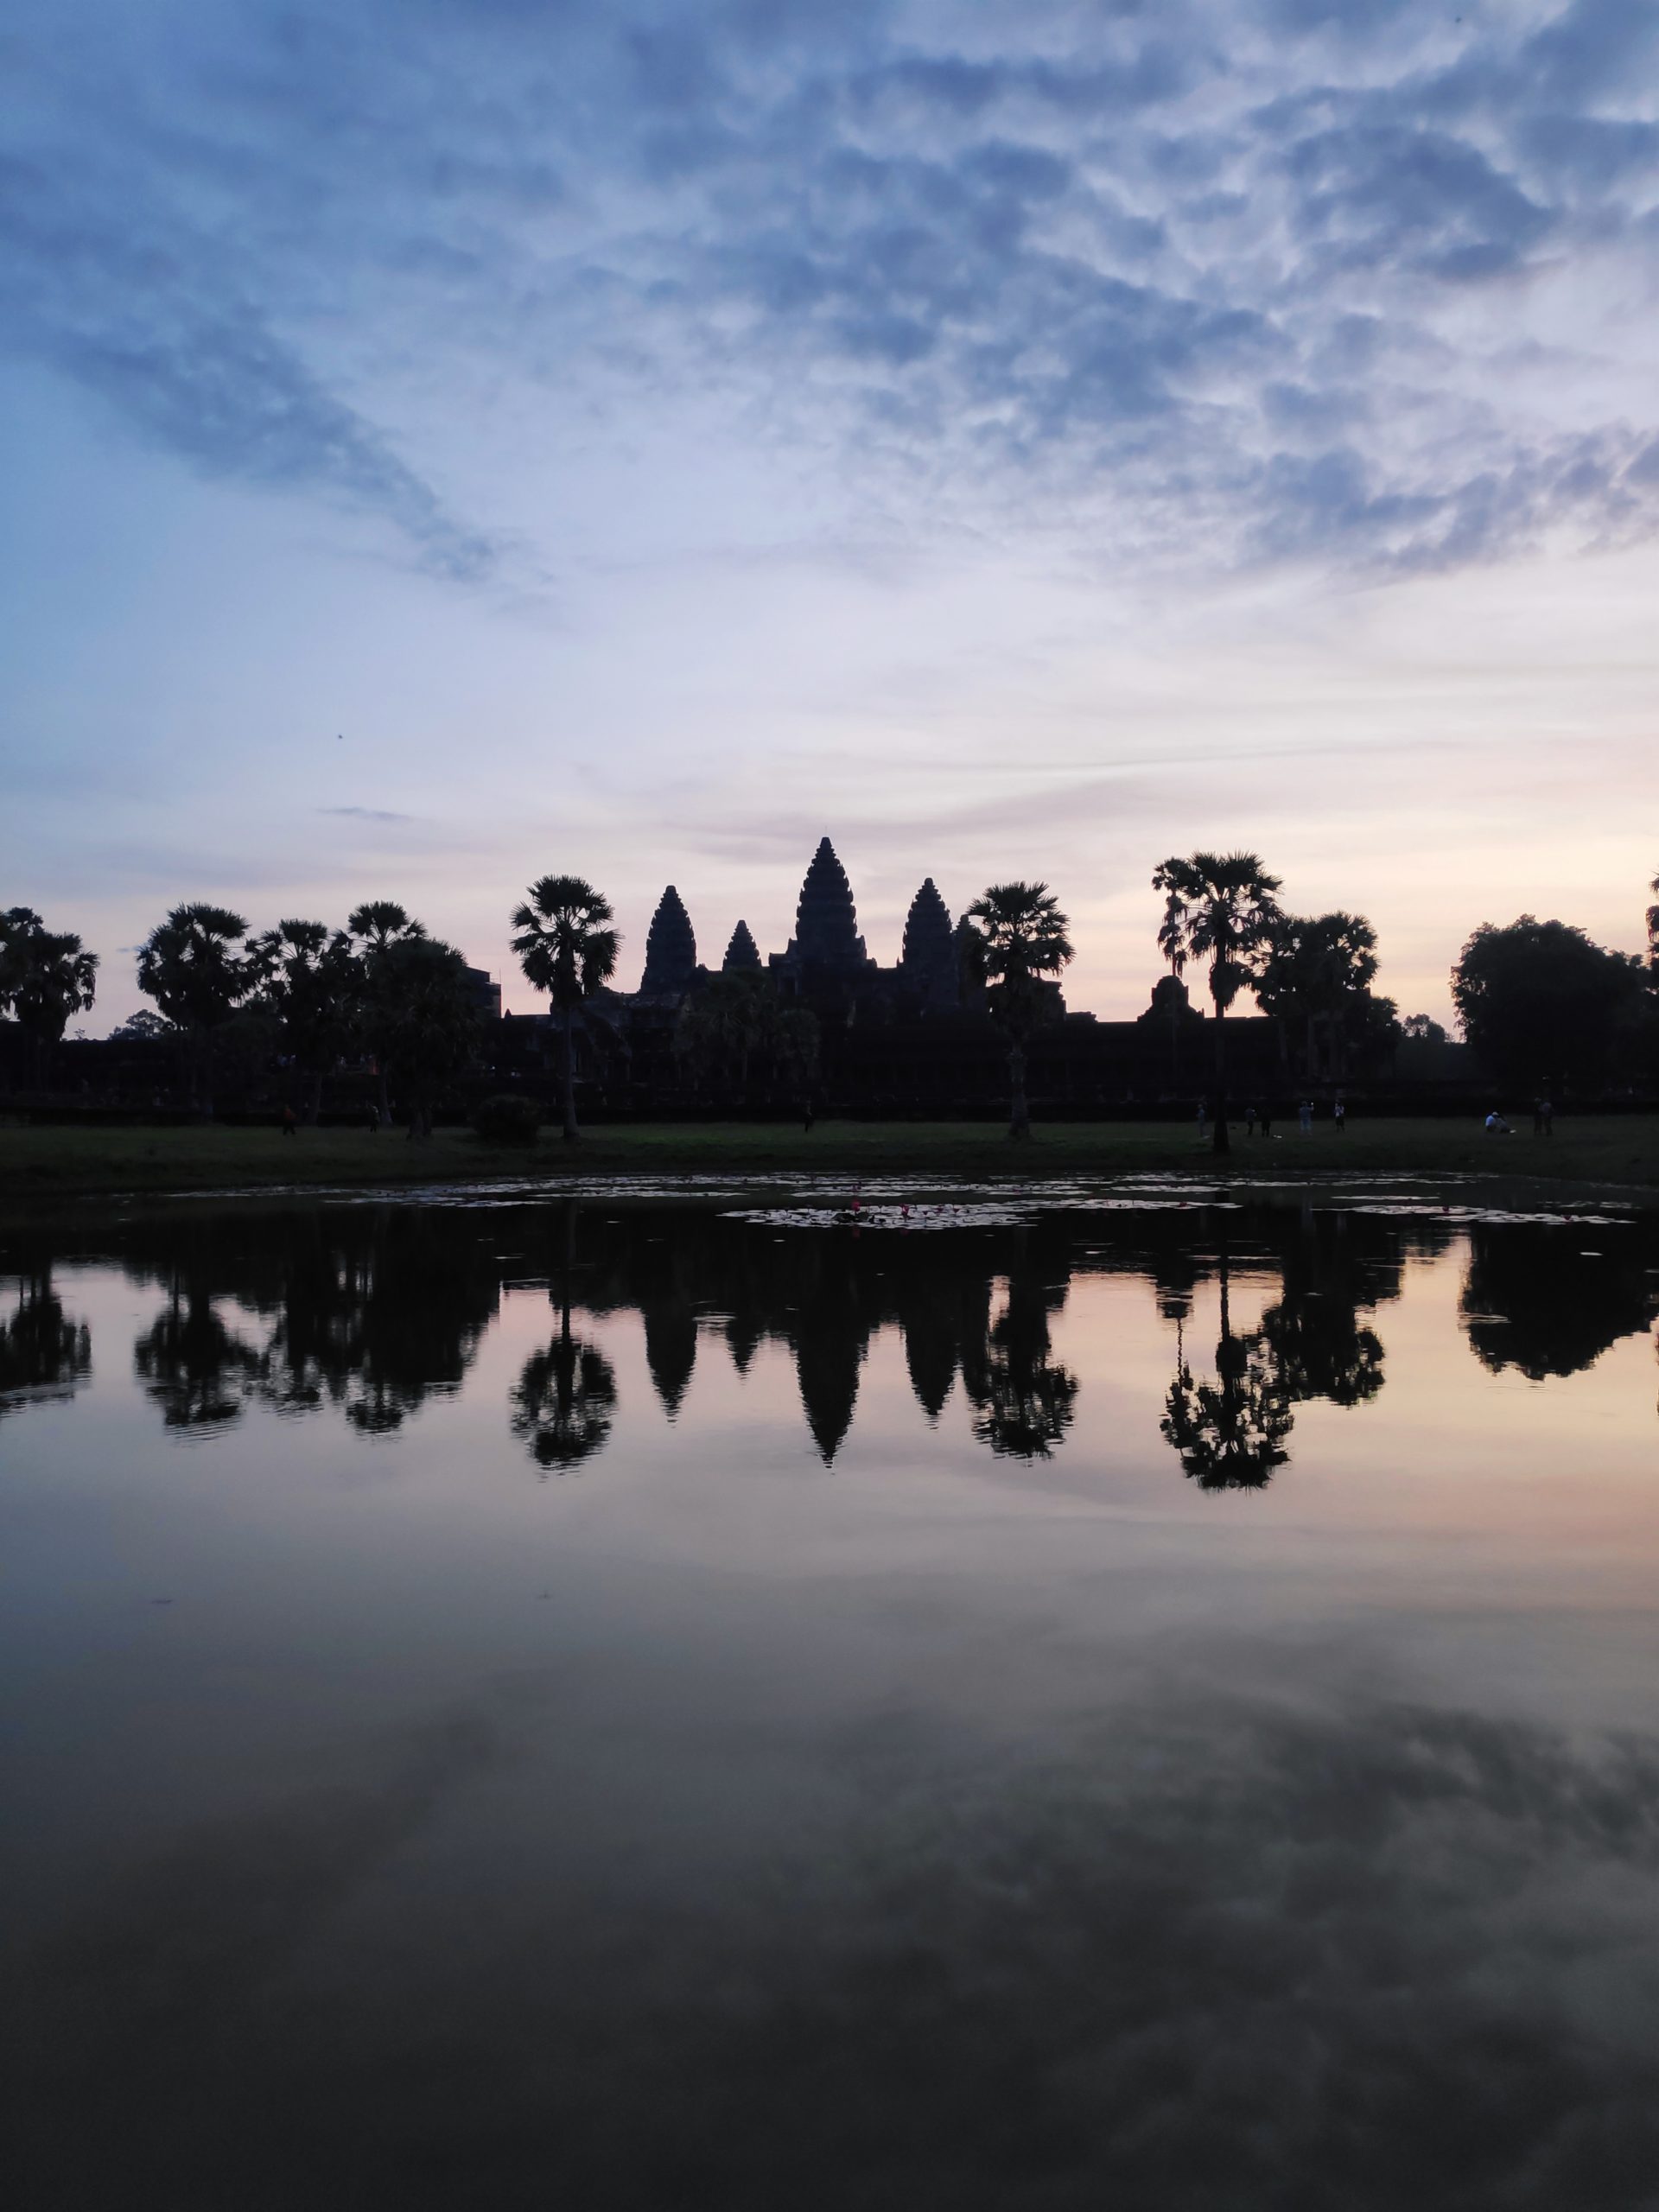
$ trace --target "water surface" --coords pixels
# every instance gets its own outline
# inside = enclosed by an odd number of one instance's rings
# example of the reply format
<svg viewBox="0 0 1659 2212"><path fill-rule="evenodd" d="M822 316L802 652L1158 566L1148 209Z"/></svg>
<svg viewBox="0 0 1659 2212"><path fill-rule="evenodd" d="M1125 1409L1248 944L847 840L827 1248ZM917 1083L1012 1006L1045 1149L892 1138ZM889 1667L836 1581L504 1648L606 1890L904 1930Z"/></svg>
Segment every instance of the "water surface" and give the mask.
<svg viewBox="0 0 1659 2212"><path fill-rule="evenodd" d="M7 2067L28 2208L297 2212L337 2207L1014 2208L1624 2208L1659 2204L1659 1465L1654 1339L1659 1240L1630 1217L1515 1221L1377 1189L1282 1205L1192 1205L1147 1185L1097 1203L868 1194L865 1205L640 1198L168 1208L0 1235L0 1512L3 1513Z"/></svg>

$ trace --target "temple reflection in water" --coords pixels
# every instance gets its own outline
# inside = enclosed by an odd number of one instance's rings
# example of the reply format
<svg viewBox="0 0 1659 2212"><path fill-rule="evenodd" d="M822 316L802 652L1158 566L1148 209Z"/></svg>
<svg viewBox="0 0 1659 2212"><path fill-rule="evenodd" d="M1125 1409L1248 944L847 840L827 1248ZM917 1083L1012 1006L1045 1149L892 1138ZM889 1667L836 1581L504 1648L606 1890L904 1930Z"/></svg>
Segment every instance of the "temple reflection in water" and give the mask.
<svg viewBox="0 0 1659 2212"><path fill-rule="evenodd" d="M792 1364L804 1429L819 1461L834 1467L853 1431L874 1345L891 1333L922 1421L962 1420L986 1452L1016 1463L1052 1459L1090 1419L1090 1382L1055 1340L1081 1286L1097 1277L1143 1285L1166 1349L1160 1433L1183 1472L1203 1490L1259 1490L1293 1455L1302 1408L1365 1406L1388 1387L1387 1312L1412 1263L1445 1261L1461 1269L1455 1324L1482 1367L1538 1381L1575 1374L1649 1321L1643 1236L1633 1224L1538 1226L1313 1206L960 1207L947 1227L877 1226L832 1208L734 1211L601 1198L493 1205L347 1204L138 1217L93 1249L14 1234L8 1310L0 1320L0 1415L70 1392L112 1348L92 1337L56 1282L81 1259L111 1258L156 1302L122 1357L156 1414L183 1440L210 1436L261 1407L285 1418L337 1415L367 1440L397 1434L429 1402L462 1391L506 1298L543 1304L546 1324L513 1372L504 1417L543 1476L591 1465L610 1440L625 1395L607 1331L637 1314L649 1388L668 1422L683 1417L699 1363L715 1361L740 1382L766 1346ZM1091 1371L1111 1374L1112 1346L1088 1342Z"/></svg>

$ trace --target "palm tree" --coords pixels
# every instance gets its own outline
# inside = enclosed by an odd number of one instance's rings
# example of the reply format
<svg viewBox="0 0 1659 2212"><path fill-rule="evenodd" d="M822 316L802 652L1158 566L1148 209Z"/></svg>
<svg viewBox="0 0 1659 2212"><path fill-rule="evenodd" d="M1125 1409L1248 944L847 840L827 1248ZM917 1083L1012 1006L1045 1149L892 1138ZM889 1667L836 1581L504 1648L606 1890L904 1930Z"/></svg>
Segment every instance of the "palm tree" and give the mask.
<svg viewBox="0 0 1659 2212"><path fill-rule="evenodd" d="M192 902L174 908L139 948L137 984L185 1037L191 1098L200 1112L211 1118L212 1106L209 1057L213 1033L225 1025L259 982L257 966L239 949L249 925L240 915L206 902Z"/></svg>
<svg viewBox="0 0 1659 2212"><path fill-rule="evenodd" d="M602 988L614 974L620 943L609 902L584 879L567 875L548 875L529 887L526 899L512 913L512 947L532 988L546 992L561 1017L563 1037L563 1137L567 1143L580 1137L575 1112L573 1047L573 1018L584 1000Z"/></svg>
<svg viewBox="0 0 1659 2212"><path fill-rule="evenodd" d="M967 911L982 947L982 966L991 1013L1009 1039L1010 1139L1020 1140L1030 1135L1030 1116L1026 1094L1027 1042L1046 1008L1046 999L1060 970L1075 955L1066 933L1070 924L1044 883L1013 882L989 887Z"/></svg>
<svg viewBox="0 0 1659 2212"><path fill-rule="evenodd" d="M1230 1150L1226 1109L1225 1014L1242 987L1257 974L1283 918L1274 899L1281 880L1266 872L1256 855L1242 852L1223 855L1198 851L1187 858L1167 858L1154 874L1153 887L1166 893L1166 911L1157 940L1178 977L1192 960L1208 961L1215 1014L1216 1081L1214 1149L1222 1154Z"/></svg>
<svg viewBox="0 0 1659 2212"><path fill-rule="evenodd" d="M323 923L289 918L251 942L249 956L258 968L266 997L282 1025L283 1041L297 1070L308 1078L305 1119L314 1125L319 1117L323 1078L348 1046L361 994L361 970L346 932L330 932Z"/></svg>
<svg viewBox="0 0 1659 2212"><path fill-rule="evenodd" d="M0 915L0 1012L12 1012L29 1045L28 1081L34 1088L44 1085L51 1056L73 1013L89 1009L94 1002L99 957L86 950L78 934L50 932L35 911L18 906Z"/></svg>
<svg viewBox="0 0 1659 2212"><path fill-rule="evenodd" d="M1648 938L1648 964L1650 969L1659 975L1659 903L1647 908L1645 918ZM1659 900L1659 874L1656 874L1650 881L1649 889Z"/></svg>
<svg viewBox="0 0 1659 2212"><path fill-rule="evenodd" d="M379 962L392 944L426 938L426 928L397 901L375 900L360 903L348 917L347 931L358 946L363 970L365 1033L376 1062L381 1122L390 1124L391 1109L383 1031Z"/></svg>

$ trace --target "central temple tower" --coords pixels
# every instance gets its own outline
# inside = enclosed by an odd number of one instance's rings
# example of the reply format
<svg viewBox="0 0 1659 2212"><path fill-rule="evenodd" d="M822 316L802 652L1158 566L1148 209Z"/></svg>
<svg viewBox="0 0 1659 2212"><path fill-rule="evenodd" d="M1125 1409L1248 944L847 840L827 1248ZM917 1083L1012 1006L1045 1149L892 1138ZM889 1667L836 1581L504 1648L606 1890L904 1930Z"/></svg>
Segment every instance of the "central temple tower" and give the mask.
<svg viewBox="0 0 1659 2212"><path fill-rule="evenodd" d="M873 965L857 927L855 910L849 882L827 835L822 839L807 871L798 899L795 933L783 956L774 956L772 966L795 975L798 988L849 982L864 976Z"/></svg>

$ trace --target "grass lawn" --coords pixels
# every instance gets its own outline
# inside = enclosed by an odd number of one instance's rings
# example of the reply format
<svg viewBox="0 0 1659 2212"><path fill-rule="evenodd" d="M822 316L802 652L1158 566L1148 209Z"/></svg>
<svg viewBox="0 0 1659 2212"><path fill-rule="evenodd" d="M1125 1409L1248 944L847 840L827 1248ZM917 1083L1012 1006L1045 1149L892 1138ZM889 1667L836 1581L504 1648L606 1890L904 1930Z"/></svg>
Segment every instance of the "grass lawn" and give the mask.
<svg viewBox="0 0 1659 2212"><path fill-rule="evenodd" d="M326 1185L410 1185L483 1179L554 1182L569 1173L734 1175L777 1173L902 1173L918 1178L1099 1176L1152 1170L1243 1179L1389 1171L1428 1177L1478 1173L1513 1183L1535 1180L1627 1191L1659 1186L1659 1115L1565 1118L1550 1141L1535 1139L1524 1124L1511 1138L1487 1137L1478 1119L1353 1120L1342 1135L1326 1121L1304 1138L1293 1124L1268 1142L1236 1132L1231 1155L1220 1163L1185 1123L1059 1124L1042 1128L1020 1147L991 1124L821 1122L809 1136L794 1125L660 1125L594 1130L573 1147L546 1130L531 1150L488 1147L467 1130L442 1130L424 1144L353 1128L305 1130L289 1139L275 1128L182 1128L99 1129L0 1128L0 1204L13 1207L92 1193L266 1190Z"/></svg>

